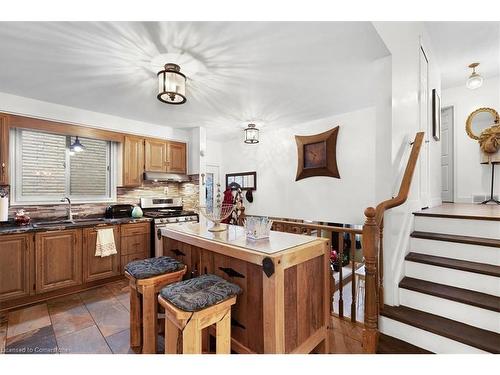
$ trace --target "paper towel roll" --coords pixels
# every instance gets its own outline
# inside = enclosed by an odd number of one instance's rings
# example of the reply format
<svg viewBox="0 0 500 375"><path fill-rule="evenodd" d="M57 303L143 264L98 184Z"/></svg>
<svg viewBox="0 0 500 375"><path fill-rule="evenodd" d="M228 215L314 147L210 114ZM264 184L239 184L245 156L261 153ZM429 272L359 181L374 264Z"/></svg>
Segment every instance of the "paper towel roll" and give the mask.
<svg viewBox="0 0 500 375"><path fill-rule="evenodd" d="M8 205L9 207L8 201L8 197L3 197L1 198L0 199L0 222L4 221L8 221Z"/></svg>

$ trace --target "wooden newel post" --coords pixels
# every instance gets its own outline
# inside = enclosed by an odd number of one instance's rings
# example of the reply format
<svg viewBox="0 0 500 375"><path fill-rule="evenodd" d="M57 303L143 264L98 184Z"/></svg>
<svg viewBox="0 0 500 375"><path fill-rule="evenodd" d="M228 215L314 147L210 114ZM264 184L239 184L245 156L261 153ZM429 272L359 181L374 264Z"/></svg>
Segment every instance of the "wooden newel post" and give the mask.
<svg viewBox="0 0 500 375"><path fill-rule="evenodd" d="M363 245L363 253L365 260L365 306L364 319L363 342L363 352L368 354L376 352L378 340L378 315L379 311L378 306L379 302L378 295L377 274L378 258L377 254L379 230L375 220L375 216L376 210L372 207L368 207L365 211L366 220L363 229L362 243Z"/></svg>

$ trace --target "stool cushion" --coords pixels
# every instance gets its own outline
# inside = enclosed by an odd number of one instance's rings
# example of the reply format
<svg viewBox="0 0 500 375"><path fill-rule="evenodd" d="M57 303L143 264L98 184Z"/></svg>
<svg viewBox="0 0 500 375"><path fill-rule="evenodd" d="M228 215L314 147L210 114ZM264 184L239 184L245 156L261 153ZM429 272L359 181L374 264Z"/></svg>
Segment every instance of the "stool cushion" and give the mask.
<svg viewBox="0 0 500 375"><path fill-rule="evenodd" d="M241 293L242 289L238 286L227 281L218 276L211 274L206 274L195 278L171 284L163 288L160 293L162 297L183 311L195 312L207 308L230 298Z"/></svg>
<svg viewBox="0 0 500 375"><path fill-rule="evenodd" d="M132 276L137 279L144 279L152 277L170 273L182 270L184 268L184 264L172 258L165 256L158 257L139 260L133 261L129 263L125 266L125 271L127 272Z"/></svg>

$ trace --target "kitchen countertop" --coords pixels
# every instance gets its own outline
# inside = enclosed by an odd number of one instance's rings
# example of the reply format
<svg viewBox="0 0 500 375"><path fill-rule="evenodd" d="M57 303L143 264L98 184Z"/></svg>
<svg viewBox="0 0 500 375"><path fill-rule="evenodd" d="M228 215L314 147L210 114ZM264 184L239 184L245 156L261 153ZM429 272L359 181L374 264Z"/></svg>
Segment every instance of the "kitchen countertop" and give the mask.
<svg viewBox="0 0 500 375"><path fill-rule="evenodd" d="M121 224L132 223L147 222L153 219L144 217L140 218L131 218L131 217L111 219L106 219L102 220L102 217L95 217L96 221L90 221L70 223L56 223L52 226L35 227L32 225L38 223L34 220L31 224L24 226L18 226L12 221L0 223L0 235L15 234L20 234L30 232L37 232L57 230L88 227L94 227L104 225ZM60 218L54 219L46 218L48 219L38 220L38 222L48 222L52 220L65 220ZM92 218L84 218L88 220Z"/></svg>
<svg viewBox="0 0 500 375"><path fill-rule="evenodd" d="M245 231L242 226L227 225L228 229L222 232L211 232L207 230L211 225L200 219L200 223L188 223L170 224L162 229L162 235L169 237L169 231L174 231L208 240L217 242L264 254L273 254L301 245L312 242L318 239L317 237L274 231L270 231L270 237L266 239L252 240L246 238Z"/></svg>

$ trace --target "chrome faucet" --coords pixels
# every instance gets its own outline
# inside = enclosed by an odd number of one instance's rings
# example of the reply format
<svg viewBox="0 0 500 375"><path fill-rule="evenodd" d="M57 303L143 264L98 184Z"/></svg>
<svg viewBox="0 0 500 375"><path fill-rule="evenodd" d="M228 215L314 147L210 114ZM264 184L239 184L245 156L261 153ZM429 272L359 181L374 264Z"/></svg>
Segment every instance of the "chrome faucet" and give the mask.
<svg viewBox="0 0 500 375"><path fill-rule="evenodd" d="M71 201L69 197L65 197L61 199L61 202L63 202L67 201L68 203L67 214L68 218L66 218L70 221L74 220L73 219L73 215L71 205Z"/></svg>

